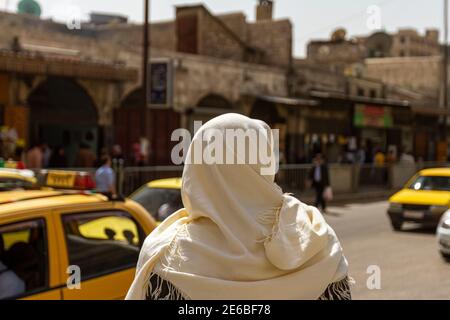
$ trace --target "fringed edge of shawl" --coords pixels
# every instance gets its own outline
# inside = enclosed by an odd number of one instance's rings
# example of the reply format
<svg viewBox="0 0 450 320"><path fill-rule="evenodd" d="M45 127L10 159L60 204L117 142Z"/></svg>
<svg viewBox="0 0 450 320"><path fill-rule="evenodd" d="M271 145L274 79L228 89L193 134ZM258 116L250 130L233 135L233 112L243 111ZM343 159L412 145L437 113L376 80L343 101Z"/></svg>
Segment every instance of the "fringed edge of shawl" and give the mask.
<svg viewBox="0 0 450 320"><path fill-rule="evenodd" d="M353 286L355 282L353 278L347 276L341 280L333 283L328 286L325 291L318 299L319 300L352 300L351 291L351 286Z"/></svg>
<svg viewBox="0 0 450 320"><path fill-rule="evenodd" d="M178 288L174 286L171 282L165 279L157 273L151 273L147 284L146 295L146 300L190 300L190 298ZM167 286L168 292L165 296L161 296L163 289L163 285ZM152 283L151 279L156 279L156 287L154 287Z"/></svg>
<svg viewBox="0 0 450 320"><path fill-rule="evenodd" d="M278 207L275 207L268 210L262 213L257 217L257 221L262 224L265 225L272 225L271 230L269 234L267 234L262 238L257 240L258 243L264 243L271 240L274 235L278 232L278 227L279 217L281 210L282 206Z"/></svg>
<svg viewBox="0 0 450 320"><path fill-rule="evenodd" d="M181 300L180 297L184 300L190 300L190 298L178 288L176 287L169 281L159 274L152 271L154 269L154 265L151 271L150 269L146 277L145 276L143 292L145 292L147 296L149 296L151 300ZM176 232L163 254L163 259L170 265L164 266L162 273L166 272L167 273L174 258L177 257L183 260L184 258L176 243L176 238L181 234L185 234L187 231L187 226L186 224L180 227L182 228ZM169 294L164 298L153 299L156 297L162 292L162 285L166 282L169 289ZM158 276L158 284L153 293L152 294L153 289L152 285L151 280L155 275Z"/></svg>

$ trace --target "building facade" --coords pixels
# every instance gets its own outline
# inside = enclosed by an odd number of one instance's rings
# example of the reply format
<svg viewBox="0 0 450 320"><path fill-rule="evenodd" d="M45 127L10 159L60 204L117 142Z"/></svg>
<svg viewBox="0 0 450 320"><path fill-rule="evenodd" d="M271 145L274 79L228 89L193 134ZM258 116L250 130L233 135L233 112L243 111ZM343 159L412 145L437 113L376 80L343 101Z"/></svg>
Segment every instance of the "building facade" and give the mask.
<svg viewBox="0 0 450 320"><path fill-rule="evenodd" d="M16 131L19 137L29 146L41 140L52 146L61 145L70 146L67 152L72 163L78 146L83 143L98 151L115 143L121 144L126 154L132 154L136 143L145 145L148 164L170 164L171 132L180 127L191 128L194 120L206 120L225 112L252 113L262 103L261 96L288 97L287 76L292 60L292 27L289 20L273 20L271 6L261 2L255 7L260 13L256 21L248 22L242 12L215 16L203 5L176 7L176 20L151 24L151 88L144 90L151 93L151 106L143 106L143 89L141 83L142 57L142 26L128 23L123 17L93 14L90 21L82 24L80 29L69 29L66 25L27 14L0 13L0 27L10 32L0 34L0 104L2 111L1 124Z"/></svg>
<svg viewBox="0 0 450 320"><path fill-rule="evenodd" d="M364 146L368 140L386 150L391 146L411 149L426 160L436 159L436 147L421 144L415 141L433 141L443 111L437 108L438 67L418 62L409 73L388 60L409 58L388 58L368 59L368 44L386 52L392 52L396 40L384 34L368 37L375 41L347 40L344 30L335 31L330 41L310 43L307 59L294 59L292 52L292 24L288 19L277 20L273 18L274 1L257 1L255 21L249 21L242 12L215 15L203 5L175 7L175 20L153 23L150 27L150 88L142 88L142 25L129 23L126 17L92 13L91 20L81 24L81 29L69 29L66 25L27 14L0 13L0 27L8 32L0 33L0 124L6 128L14 128L17 134L28 146L38 141L46 141L50 146L65 145L72 164L79 144L87 144L96 151L120 144L126 156L132 155L138 146L146 156L145 164L170 165L171 133L178 128L193 129L194 120L206 121L222 113L235 112L261 119L280 130L280 145L283 161L292 163L309 161L315 152L326 152L332 161L337 161L342 154ZM411 133L418 128L429 131L426 135L415 136ZM144 94L149 94L150 105L144 106ZM431 41L438 36L430 31L426 37ZM416 73L417 80L410 79ZM417 48L408 53L419 52Z"/></svg>

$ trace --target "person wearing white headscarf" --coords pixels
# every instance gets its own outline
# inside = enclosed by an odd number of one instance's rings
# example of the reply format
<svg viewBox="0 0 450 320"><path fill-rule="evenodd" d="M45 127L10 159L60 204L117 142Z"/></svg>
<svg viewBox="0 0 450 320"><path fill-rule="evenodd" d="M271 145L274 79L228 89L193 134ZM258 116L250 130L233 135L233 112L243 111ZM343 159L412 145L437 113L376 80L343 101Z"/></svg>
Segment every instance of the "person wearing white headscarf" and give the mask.
<svg viewBox="0 0 450 320"><path fill-rule="evenodd" d="M259 160L255 163L235 160L245 157L237 145L225 140L222 152L230 154L237 164L203 163L191 161L200 147L204 152L218 132L225 138L227 130L253 130L263 133L259 147L266 145L270 153L271 161L275 161L275 146L272 132L266 123L237 114L226 114L215 118L203 125L195 135L188 150L182 178L182 197L184 208L171 215L146 238L141 251L134 280L126 297L130 300L189 299L239 300L250 299L351 299L348 272L348 264L337 236L317 209L303 203L289 194L284 194L279 186L275 184L274 174L262 174L267 163ZM247 146L258 142L251 139Z"/></svg>

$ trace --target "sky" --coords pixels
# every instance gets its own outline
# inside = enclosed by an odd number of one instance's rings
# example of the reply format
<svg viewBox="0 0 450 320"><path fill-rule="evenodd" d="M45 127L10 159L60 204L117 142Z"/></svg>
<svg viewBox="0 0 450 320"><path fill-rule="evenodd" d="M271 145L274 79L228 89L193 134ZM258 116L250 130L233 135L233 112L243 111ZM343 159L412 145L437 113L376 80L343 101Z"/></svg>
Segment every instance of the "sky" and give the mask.
<svg viewBox="0 0 450 320"><path fill-rule="evenodd" d="M312 39L327 39L335 28L341 27L345 28L350 36L369 34L377 29L383 29L387 31L395 31L399 28L412 27L423 33L427 28L438 28L441 32L441 40L443 40L443 0L275 0L274 18L289 18L294 26L294 54L298 57L304 57L307 43ZM93 11L97 12L114 13L128 16L131 22L143 22L143 0L37 0L42 8L42 16L63 22L67 21L68 17L78 16L83 20L88 20L89 13ZM175 5L204 3L213 13L223 13L240 11L245 13L249 21L255 21L255 8L257 0L151 0L151 21L157 21L174 19ZM0 0L0 10L16 11L18 0Z"/></svg>

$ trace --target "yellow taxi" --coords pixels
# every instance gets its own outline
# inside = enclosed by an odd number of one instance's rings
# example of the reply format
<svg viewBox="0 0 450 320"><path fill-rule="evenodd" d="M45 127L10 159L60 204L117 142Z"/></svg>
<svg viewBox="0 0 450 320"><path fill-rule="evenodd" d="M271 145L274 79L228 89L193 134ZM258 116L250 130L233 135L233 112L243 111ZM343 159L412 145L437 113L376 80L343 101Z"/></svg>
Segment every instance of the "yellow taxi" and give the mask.
<svg viewBox="0 0 450 320"><path fill-rule="evenodd" d="M47 181L68 186L67 178L75 183L71 186L76 190L56 190L8 191L0 193L0 299L123 299L133 280L140 248L145 238L156 226L156 222L140 204L128 199L113 200L104 195L82 190L83 185L93 185L85 175L51 172L47 172Z"/></svg>
<svg viewBox="0 0 450 320"><path fill-rule="evenodd" d="M135 201L142 205L157 221L162 221L170 215L183 207L181 196L181 186L182 182L181 178L168 178L166 179L154 180L142 186L130 195L130 199Z"/></svg>
<svg viewBox="0 0 450 320"><path fill-rule="evenodd" d="M450 205L450 168L434 168L432 169L425 169L420 171L412 178L408 181L403 189L392 196L389 200L388 214L390 218L392 226L394 230L401 230L404 222L414 222L426 225L437 226L441 217L448 209Z"/></svg>
<svg viewBox="0 0 450 320"><path fill-rule="evenodd" d="M7 191L21 189L32 189L36 188L37 180L33 171L25 169L21 169L9 167L0 167L0 191Z"/></svg>

